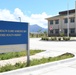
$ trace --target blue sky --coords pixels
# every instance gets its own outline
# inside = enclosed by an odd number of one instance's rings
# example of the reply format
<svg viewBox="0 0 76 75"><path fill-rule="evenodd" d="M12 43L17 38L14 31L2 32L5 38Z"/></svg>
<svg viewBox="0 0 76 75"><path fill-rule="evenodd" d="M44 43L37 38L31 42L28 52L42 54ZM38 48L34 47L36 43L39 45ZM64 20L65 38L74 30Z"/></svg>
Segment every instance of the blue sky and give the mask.
<svg viewBox="0 0 76 75"><path fill-rule="evenodd" d="M49 16L57 15L59 11L67 10L67 3L69 3L69 9L74 9L75 7L75 0L0 0L0 15L1 15L0 19L3 20L9 20L5 17L9 17L10 15L11 19L9 18L11 21L12 19L17 21L18 20L17 17L20 16L22 18L27 18L28 20L26 21L30 23L30 24L34 24L34 21L36 25L36 23L39 19L40 18L41 18L45 17L43 18L45 18ZM46 24L42 23L45 25L43 25L41 24L42 27L46 27L46 25L47 23L45 22L46 23ZM31 22L32 20L30 19L35 19L36 21L33 20L33 23ZM41 19L41 21L38 22L43 22L45 21L42 21L43 20ZM5 12L6 10L7 14ZM25 17L23 17L24 14ZM37 17L39 17L38 20ZM2 15L3 13L3 17ZM13 19L12 17L13 15ZM24 21L23 19L22 21ZM28 21L29 19L30 21Z"/></svg>
<svg viewBox="0 0 76 75"><path fill-rule="evenodd" d="M0 0L0 9L5 9L5 8L10 10L12 13L15 8L20 8L24 13L29 14L30 11L30 14L34 13L35 14L39 14L43 12L45 12L50 15L51 14L55 15L56 14L60 11L68 9L67 8L67 4L69 1L69 9L71 9L75 8L75 4L74 6L75 3L75 0Z"/></svg>

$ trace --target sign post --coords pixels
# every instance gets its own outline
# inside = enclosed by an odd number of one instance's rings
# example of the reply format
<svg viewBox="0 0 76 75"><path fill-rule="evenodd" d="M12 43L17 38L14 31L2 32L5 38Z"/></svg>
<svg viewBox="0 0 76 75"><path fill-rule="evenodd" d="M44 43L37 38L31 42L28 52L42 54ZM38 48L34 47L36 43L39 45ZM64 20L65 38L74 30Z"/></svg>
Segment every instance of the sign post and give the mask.
<svg viewBox="0 0 76 75"><path fill-rule="evenodd" d="M30 55L29 44L29 24L28 27L28 39L27 50L27 66L31 65L30 64Z"/></svg>

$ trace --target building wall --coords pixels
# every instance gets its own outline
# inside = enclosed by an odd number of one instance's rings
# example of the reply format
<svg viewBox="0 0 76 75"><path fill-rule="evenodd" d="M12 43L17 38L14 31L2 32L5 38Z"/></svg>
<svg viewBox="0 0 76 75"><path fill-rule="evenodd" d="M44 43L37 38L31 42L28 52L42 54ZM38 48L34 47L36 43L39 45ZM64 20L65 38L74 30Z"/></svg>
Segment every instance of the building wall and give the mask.
<svg viewBox="0 0 76 75"><path fill-rule="evenodd" d="M60 33L64 33L64 29L68 29L67 28L68 23L64 23L64 19L67 18L67 15L58 15L60 16L53 17L48 19L48 34L49 36L54 35L55 36L56 35L60 35ZM75 28L75 34L72 35L76 35L76 26L75 22L71 23L70 20L71 17L75 17L75 14L70 14L69 17L69 30L71 28ZM52 35L50 32L50 26L52 27L51 31L52 29L54 31ZM59 34L57 34L55 33L55 29L59 29ZM55 24L55 20L56 20L59 19L59 24ZM50 20L54 20L53 25L51 23L50 25ZM66 34L65 33L65 35L66 35ZM70 33L70 35L71 35L71 34Z"/></svg>

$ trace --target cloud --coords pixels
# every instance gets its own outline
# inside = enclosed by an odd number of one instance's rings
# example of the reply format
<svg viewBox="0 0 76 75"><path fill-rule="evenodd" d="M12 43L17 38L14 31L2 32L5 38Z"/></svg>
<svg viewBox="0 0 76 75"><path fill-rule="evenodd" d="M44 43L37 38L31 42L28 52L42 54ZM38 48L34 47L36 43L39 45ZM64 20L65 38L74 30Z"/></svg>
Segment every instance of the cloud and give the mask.
<svg viewBox="0 0 76 75"><path fill-rule="evenodd" d="M44 12L40 14L32 14L29 16L28 16L22 12L19 8L16 8L12 14L11 11L6 9L0 9L0 20L14 21L19 21L19 17L21 17L21 21L24 22L28 22L30 25L37 24L42 27L46 28L47 26L47 21L44 19L46 18L50 16L51 15L48 15Z"/></svg>
<svg viewBox="0 0 76 75"><path fill-rule="evenodd" d="M10 11L6 9L1 10L0 8L0 20L4 20L11 21L17 21L14 15L10 13Z"/></svg>

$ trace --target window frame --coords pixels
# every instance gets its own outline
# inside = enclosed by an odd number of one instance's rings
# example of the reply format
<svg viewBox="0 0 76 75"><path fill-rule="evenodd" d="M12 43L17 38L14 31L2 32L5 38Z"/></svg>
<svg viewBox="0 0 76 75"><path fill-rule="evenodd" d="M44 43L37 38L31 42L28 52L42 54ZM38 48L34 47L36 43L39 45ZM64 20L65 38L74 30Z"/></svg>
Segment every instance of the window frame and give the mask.
<svg viewBox="0 0 76 75"><path fill-rule="evenodd" d="M75 21L75 17L71 17L70 19L70 23L74 23Z"/></svg>
<svg viewBox="0 0 76 75"><path fill-rule="evenodd" d="M66 29L64 29L64 34L67 34L68 30Z"/></svg>
<svg viewBox="0 0 76 75"><path fill-rule="evenodd" d="M75 28L70 28L70 33L73 34L75 33Z"/></svg>
<svg viewBox="0 0 76 75"><path fill-rule="evenodd" d="M51 20L50 21L50 25L53 25L53 22L55 21Z"/></svg>
<svg viewBox="0 0 76 75"><path fill-rule="evenodd" d="M50 34L53 34L53 30L50 30Z"/></svg>
<svg viewBox="0 0 76 75"><path fill-rule="evenodd" d="M57 19L56 21L55 19L55 24L59 24L59 19Z"/></svg>
<svg viewBox="0 0 76 75"><path fill-rule="evenodd" d="M59 34L59 29L55 29L55 34Z"/></svg>
<svg viewBox="0 0 76 75"><path fill-rule="evenodd" d="M68 23L68 18L64 18L64 23Z"/></svg>

